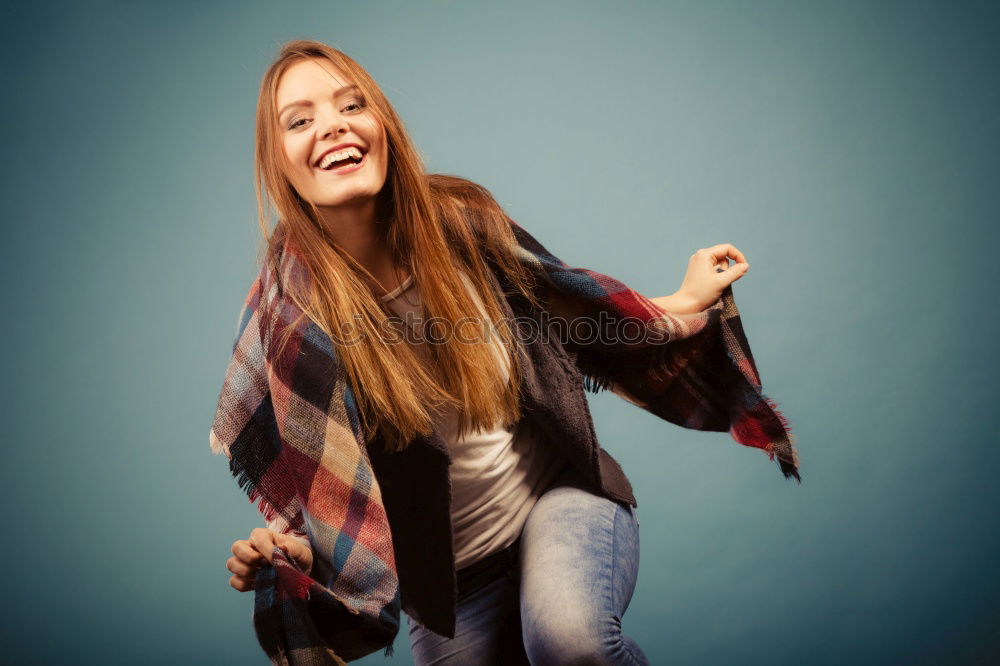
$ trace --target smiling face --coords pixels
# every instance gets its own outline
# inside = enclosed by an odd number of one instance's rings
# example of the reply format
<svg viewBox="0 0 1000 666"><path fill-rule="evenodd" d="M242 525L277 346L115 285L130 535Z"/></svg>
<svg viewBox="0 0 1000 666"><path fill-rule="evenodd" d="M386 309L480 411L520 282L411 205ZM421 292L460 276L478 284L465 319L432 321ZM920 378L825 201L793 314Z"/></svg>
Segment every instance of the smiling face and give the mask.
<svg viewBox="0 0 1000 666"><path fill-rule="evenodd" d="M327 60L310 59L297 62L289 67L279 80L275 96L279 136L287 159L286 174L300 196L320 207L355 206L374 199L384 186L388 167L386 131L383 125L368 107L360 91L346 75Z"/></svg>

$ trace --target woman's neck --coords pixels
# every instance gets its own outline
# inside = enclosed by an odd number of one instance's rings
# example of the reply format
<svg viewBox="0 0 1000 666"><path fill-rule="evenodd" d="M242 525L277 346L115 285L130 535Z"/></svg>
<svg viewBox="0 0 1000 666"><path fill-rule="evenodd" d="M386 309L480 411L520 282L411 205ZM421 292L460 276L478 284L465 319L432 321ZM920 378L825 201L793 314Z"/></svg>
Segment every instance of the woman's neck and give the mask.
<svg viewBox="0 0 1000 666"><path fill-rule="evenodd" d="M406 276L393 262L385 232L386 224L378 224L375 215L375 199L370 199L358 205L346 205L320 208L321 220L327 234L333 241L366 269L378 281L379 285L371 285L378 296L394 289Z"/></svg>

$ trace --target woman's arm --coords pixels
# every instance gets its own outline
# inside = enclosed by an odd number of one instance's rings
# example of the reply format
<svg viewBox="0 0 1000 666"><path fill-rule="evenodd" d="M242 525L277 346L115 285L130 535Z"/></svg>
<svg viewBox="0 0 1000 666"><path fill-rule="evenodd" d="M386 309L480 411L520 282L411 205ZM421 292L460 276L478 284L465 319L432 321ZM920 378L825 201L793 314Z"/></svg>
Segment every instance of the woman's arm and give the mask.
<svg viewBox="0 0 1000 666"><path fill-rule="evenodd" d="M706 248L700 249L691 255L686 275L680 289L669 296L650 298L652 302L665 311L681 314L693 314L708 308L720 298L725 288L745 274L749 267L742 252L730 244L721 244ZM729 266L730 257L739 263Z"/></svg>
<svg viewBox="0 0 1000 666"><path fill-rule="evenodd" d="M595 392L608 388L652 414L685 428L728 433L740 444L765 451L771 460L777 458L782 474L800 481L797 456L789 423L772 400L764 394L730 285L748 271L745 255L727 243L697 250L690 258L687 274L678 295L657 298L656 303L611 277L587 269L566 265L511 219L520 258L549 294L543 300L555 316L588 317L595 323L638 320L640 336L637 340L630 325L627 337L601 337L601 325L592 326L599 334L563 343L574 353L571 359L582 376L583 389ZM650 306L684 309L686 297L694 299L696 313L684 315L664 311L661 317ZM730 266L729 259L739 262Z"/></svg>

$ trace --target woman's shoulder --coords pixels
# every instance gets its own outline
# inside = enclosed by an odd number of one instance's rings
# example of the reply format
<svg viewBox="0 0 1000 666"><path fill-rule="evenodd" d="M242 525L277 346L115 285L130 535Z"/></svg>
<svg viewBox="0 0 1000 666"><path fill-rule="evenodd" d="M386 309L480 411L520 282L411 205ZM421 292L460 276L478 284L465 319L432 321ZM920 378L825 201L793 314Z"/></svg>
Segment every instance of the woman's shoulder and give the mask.
<svg viewBox="0 0 1000 666"><path fill-rule="evenodd" d="M259 276L261 280L274 289L279 296L294 287L297 291L305 288L309 280L308 272L302 251L288 232L284 224L279 222L265 246L261 259Z"/></svg>
<svg viewBox="0 0 1000 666"><path fill-rule="evenodd" d="M511 220L488 188L467 178L446 174L430 174L427 176L432 198L447 231L455 238L470 234L481 248L506 239L511 239Z"/></svg>
<svg viewBox="0 0 1000 666"><path fill-rule="evenodd" d="M461 212L462 216L470 221L478 221L480 226L488 219L505 215L502 208L490 190L484 186L471 180L457 176L446 174L430 174L427 179L433 198L440 208L456 208Z"/></svg>
<svg viewBox="0 0 1000 666"><path fill-rule="evenodd" d="M247 301L252 302L254 310L259 309L261 320L269 318L273 313L287 298L289 285L294 280L303 279L304 270L294 246L287 238L280 223L262 245L256 263L256 273L250 284Z"/></svg>
<svg viewBox="0 0 1000 666"><path fill-rule="evenodd" d="M433 195L449 197L459 204L472 207L487 205L496 203L491 192L484 186L469 179L451 174L427 174L427 181Z"/></svg>

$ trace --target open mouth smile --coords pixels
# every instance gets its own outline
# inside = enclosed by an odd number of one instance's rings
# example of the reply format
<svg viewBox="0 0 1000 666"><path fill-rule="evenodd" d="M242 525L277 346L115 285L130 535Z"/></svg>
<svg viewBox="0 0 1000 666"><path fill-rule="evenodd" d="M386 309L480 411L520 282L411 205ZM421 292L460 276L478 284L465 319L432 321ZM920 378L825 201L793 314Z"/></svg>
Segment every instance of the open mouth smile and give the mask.
<svg viewBox="0 0 1000 666"><path fill-rule="evenodd" d="M337 174L349 173L358 170L365 164L367 157L367 152L352 146L345 150L341 151L331 152L320 159L318 163L314 168L321 171Z"/></svg>

